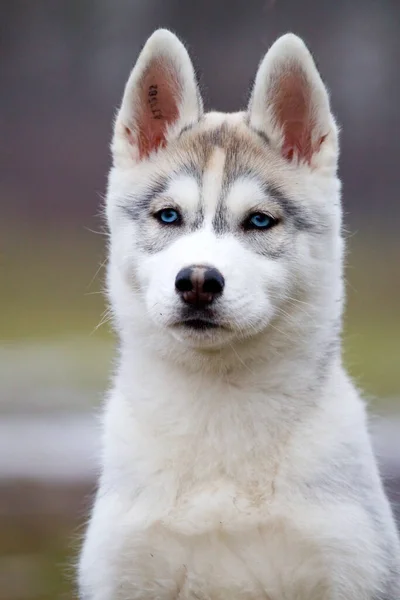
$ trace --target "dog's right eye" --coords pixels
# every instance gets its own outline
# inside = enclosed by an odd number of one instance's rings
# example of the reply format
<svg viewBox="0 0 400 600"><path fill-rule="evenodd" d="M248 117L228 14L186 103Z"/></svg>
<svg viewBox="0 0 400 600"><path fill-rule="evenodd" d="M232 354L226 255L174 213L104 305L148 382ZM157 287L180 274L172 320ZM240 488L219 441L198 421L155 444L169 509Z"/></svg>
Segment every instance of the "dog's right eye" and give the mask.
<svg viewBox="0 0 400 600"><path fill-rule="evenodd" d="M271 228L276 225L278 221L270 215L266 213L262 212L256 212L250 214L246 219L243 224L244 230L267 230Z"/></svg>
<svg viewBox="0 0 400 600"><path fill-rule="evenodd" d="M166 208L159 211L154 215L157 220L161 223L167 225L177 225L181 223L181 218L180 214L176 209L170 208Z"/></svg>

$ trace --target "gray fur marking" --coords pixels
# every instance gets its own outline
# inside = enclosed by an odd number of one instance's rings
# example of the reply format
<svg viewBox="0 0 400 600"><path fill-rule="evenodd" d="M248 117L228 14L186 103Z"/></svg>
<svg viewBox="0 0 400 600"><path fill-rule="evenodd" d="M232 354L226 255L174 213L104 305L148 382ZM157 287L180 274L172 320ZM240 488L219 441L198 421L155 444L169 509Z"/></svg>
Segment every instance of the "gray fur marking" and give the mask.
<svg viewBox="0 0 400 600"><path fill-rule="evenodd" d="M307 209L288 197L268 182L263 180L259 173L254 171L243 163L243 147L241 139L230 133L229 127L225 123L219 127L202 134L197 139L195 152L191 153L189 160L181 163L177 170L166 176L162 176L145 190L140 197L126 199L121 208L135 222L141 221L141 234L138 240L144 250L152 254L161 250L179 235L201 228L204 222L204 203L202 185L202 180L209 158L216 147L223 147L226 153L226 160L221 192L212 223L216 235L232 233L241 237L245 243L250 243L255 252L272 259L277 259L290 250L286 236L269 241L267 232L243 232L236 224L230 223L229 207L225 204L229 190L237 179L247 177L257 182L264 193L266 198L270 198L279 205L283 214L283 220L296 230L317 233L324 232L324 225L316 221ZM180 227L160 229L156 237L145 225L149 217L149 207L153 198L163 194L174 177L181 174L189 175L197 181L200 191L200 201L194 218L186 218ZM181 134L189 132L196 126L194 124L182 129ZM260 136L260 132L254 132Z"/></svg>
<svg viewBox="0 0 400 600"><path fill-rule="evenodd" d="M168 187L171 180L171 177L164 176L149 186L145 192L140 197L136 197L131 199L127 198L125 204L121 205L121 207L128 216L135 221L141 220L144 216L148 216L148 210L151 200L155 197L164 193Z"/></svg>

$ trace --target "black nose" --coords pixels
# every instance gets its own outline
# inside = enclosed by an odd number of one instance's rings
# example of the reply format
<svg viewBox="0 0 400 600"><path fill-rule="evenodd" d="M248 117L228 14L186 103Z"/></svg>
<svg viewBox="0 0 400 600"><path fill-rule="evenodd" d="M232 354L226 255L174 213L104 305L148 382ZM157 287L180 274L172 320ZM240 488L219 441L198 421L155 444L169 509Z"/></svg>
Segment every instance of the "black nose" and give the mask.
<svg viewBox="0 0 400 600"><path fill-rule="evenodd" d="M185 303L195 306L199 308L203 308L208 305L218 296L222 294L225 282L223 276L217 269L203 266L194 265L183 269L176 275L175 286L177 291L181 296Z"/></svg>

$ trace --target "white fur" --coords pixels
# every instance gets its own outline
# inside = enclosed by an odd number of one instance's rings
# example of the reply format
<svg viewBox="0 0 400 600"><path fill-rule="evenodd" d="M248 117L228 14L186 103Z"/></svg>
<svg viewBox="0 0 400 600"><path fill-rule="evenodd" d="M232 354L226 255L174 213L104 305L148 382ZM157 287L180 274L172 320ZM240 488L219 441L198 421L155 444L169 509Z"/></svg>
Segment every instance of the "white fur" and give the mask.
<svg viewBox="0 0 400 600"><path fill-rule="evenodd" d="M110 228L109 293L120 338L120 351L116 374L103 414L103 462L100 483L81 558L79 572L81 597L86 600L259 600L397 600L398 585L399 546L390 509L379 478L368 435L364 406L342 367L339 351L328 361L329 344L336 339L343 304L341 217L338 181L336 177L337 135L324 86L303 43L293 36L285 36L273 46L259 69L250 110L256 126L274 136L272 119L258 103L266 95L272 68L294 53L307 72L320 119L330 127L330 135L311 165L287 163L274 148L262 168L273 183L298 198L298 202L325 225L322 233L288 232L283 228L270 231L272 246L288 238L291 251L278 260L257 254L234 234L216 236L211 219L216 209L226 157L222 148L213 150L201 184L189 175L177 175L165 193L190 217L203 192L206 213L203 227L181 236L158 252L149 255L137 246L138 228L120 209L120 203L141 195L151 179L174 168L174 159L168 147L140 162L125 146L117 125L114 143L114 166L110 174L107 213ZM227 280L219 314L232 328L208 335L183 332L171 325L178 303L173 281L180 268L192 264L209 264L219 269ZM256 182L245 177L234 183L225 201L238 224L244 211L261 204L273 215L280 211L273 198L265 198ZM181 66L188 90L187 111L195 113L192 72L182 45L168 32L157 32L149 41L135 69L143 69L150 54L167 48ZM223 122L245 133L244 115L219 115L213 112L197 127L204 132ZM134 94L134 80L130 77L118 121L135 119L126 101ZM321 356L328 359L322 370ZM356 456L356 469L349 468Z"/></svg>

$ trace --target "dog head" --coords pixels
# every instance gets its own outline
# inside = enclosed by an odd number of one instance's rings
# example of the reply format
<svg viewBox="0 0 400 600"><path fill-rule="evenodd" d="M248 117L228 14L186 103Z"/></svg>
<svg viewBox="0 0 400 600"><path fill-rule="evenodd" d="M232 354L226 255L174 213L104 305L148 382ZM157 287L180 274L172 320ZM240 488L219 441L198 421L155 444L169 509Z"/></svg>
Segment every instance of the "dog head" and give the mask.
<svg viewBox="0 0 400 600"><path fill-rule="evenodd" d="M110 175L107 202L107 214L111 236L108 282L111 302L121 331L140 321L187 346L198 348L221 347L237 339L255 336L271 327L281 318L288 322L305 318L298 308L311 302L322 307L336 300L340 277L340 222L339 183L336 175L338 152L337 129L330 111L328 94L307 48L299 38L291 34L283 36L271 47L259 67L247 110L236 114L204 113L192 63L183 44L170 31L158 30L148 39L129 78L116 122L112 147L113 165Z"/></svg>

